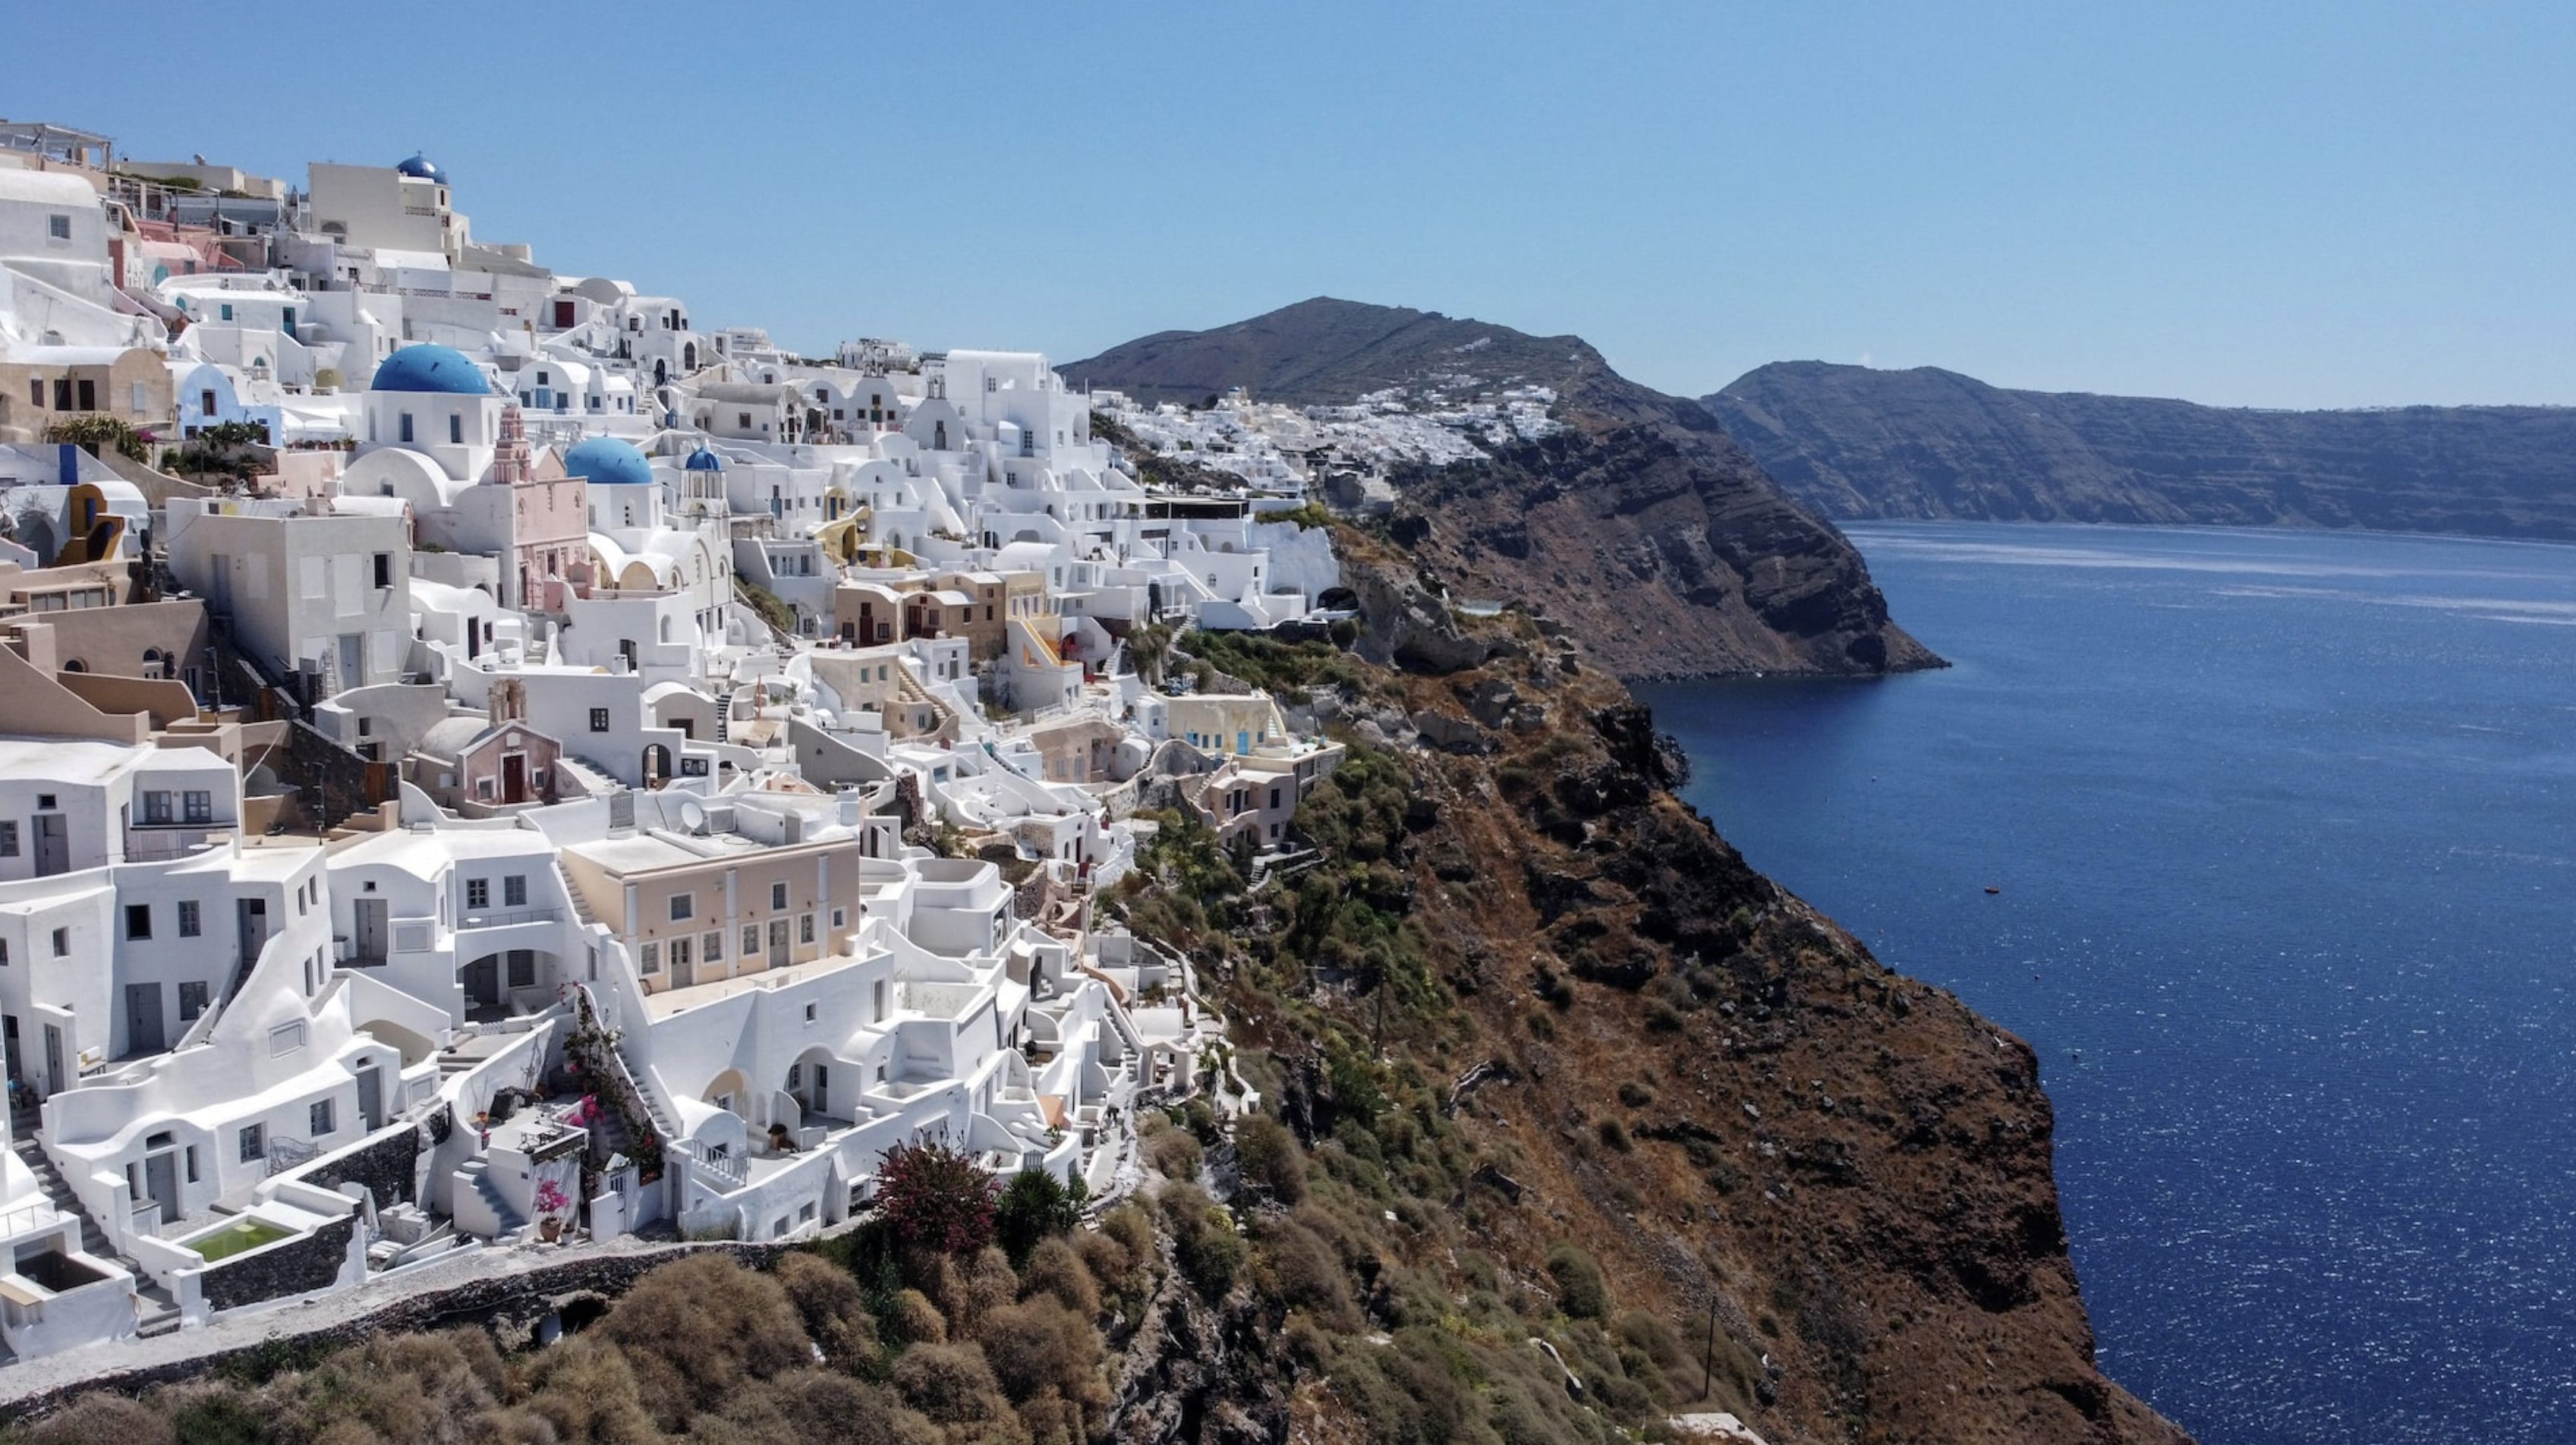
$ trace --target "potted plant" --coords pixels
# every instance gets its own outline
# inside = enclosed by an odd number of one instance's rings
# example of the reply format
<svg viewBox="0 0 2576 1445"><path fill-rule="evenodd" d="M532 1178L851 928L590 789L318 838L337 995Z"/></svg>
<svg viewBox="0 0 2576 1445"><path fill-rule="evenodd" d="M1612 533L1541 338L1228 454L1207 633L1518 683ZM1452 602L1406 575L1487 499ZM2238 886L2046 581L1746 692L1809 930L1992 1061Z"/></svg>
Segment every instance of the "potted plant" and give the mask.
<svg viewBox="0 0 2576 1445"><path fill-rule="evenodd" d="M540 1216L539 1223L540 1236L545 1242L552 1243L559 1241L565 1222L564 1215L570 1208L572 1201L560 1183L551 1177L541 1180L536 1191L534 1202Z"/></svg>

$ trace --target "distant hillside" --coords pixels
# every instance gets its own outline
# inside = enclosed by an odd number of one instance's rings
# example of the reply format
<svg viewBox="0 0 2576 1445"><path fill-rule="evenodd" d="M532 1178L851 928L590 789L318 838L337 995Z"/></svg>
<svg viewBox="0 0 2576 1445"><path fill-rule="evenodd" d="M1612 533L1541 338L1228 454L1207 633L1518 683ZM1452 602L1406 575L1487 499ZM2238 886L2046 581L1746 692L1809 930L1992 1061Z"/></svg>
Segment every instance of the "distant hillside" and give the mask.
<svg viewBox="0 0 2576 1445"><path fill-rule="evenodd" d="M1699 676L1758 671L1829 674L1874 673L1937 665L1939 660L1892 623L1858 553L1835 531L1789 500L1696 404L1621 379L1589 345L1571 336L1537 338L1492 324L1321 297L1210 332L1161 332L1059 368L1072 384L1114 388L1143 399L1199 402L1239 385L1265 401L1339 405L1387 388L1545 385L1560 394L1553 416L1568 429L1538 442L1489 443L1490 461L1399 472L1396 533L1458 599L1511 600L1538 606L1581 638L1599 663L1628 678Z"/></svg>
<svg viewBox="0 0 2576 1445"><path fill-rule="evenodd" d="M1759 367L1702 403L1791 495L1831 517L2268 525L2409 531L2552 540L2576 539L2576 408L2470 407L2294 412L2215 408L2172 400L2005 390L1938 368L1891 371L1796 361Z"/></svg>

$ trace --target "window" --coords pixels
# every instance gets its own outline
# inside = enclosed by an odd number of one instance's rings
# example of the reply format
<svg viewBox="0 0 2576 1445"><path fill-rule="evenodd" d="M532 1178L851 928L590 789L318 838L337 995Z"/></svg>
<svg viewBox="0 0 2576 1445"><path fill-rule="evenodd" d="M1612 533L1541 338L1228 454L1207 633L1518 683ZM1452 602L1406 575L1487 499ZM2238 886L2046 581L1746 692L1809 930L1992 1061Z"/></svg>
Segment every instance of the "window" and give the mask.
<svg viewBox="0 0 2576 1445"><path fill-rule="evenodd" d="M96 382L92 379L83 379L77 382L79 394L79 410L86 411L97 411L96 398Z"/></svg>
<svg viewBox="0 0 2576 1445"><path fill-rule="evenodd" d="M741 956L748 958L756 956L760 948L760 930L758 925L745 925L741 931Z"/></svg>
<svg viewBox="0 0 2576 1445"><path fill-rule="evenodd" d="M0 938L0 967L6 967L9 961L9 955L8 944L6 938Z"/></svg>
<svg viewBox="0 0 2576 1445"><path fill-rule="evenodd" d="M209 986L205 981L181 982L178 986L179 1018L183 1022L192 1021L205 1013L209 999Z"/></svg>
<svg viewBox="0 0 2576 1445"><path fill-rule="evenodd" d="M527 902L527 879L525 875L508 875L503 878L504 888L504 905L510 907L524 907Z"/></svg>
<svg viewBox="0 0 2576 1445"><path fill-rule="evenodd" d="M233 306L229 303L221 303L219 307L219 320L230 321L235 319Z"/></svg>
<svg viewBox="0 0 2576 1445"><path fill-rule="evenodd" d="M449 439L451 444L462 444L462 434L461 415L452 413L449 417Z"/></svg>
<svg viewBox="0 0 2576 1445"><path fill-rule="evenodd" d="M172 796L168 791L147 791L143 796L145 824L165 824L173 821Z"/></svg>
<svg viewBox="0 0 2576 1445"><path fill-rule="evenodd" d="M536 984L534 954L532 950L519 949L509 951L506 962L508 987L515 989L531 988Z"/></svg>
<svg viewBox="0 0 2576 1445"><path fill-rule="evenodd" d="M70 931L67 927L52 929L51 938L52 954L56 957L67 957L70 952Z"/></svg>
<svg viewBox="0 0 2576 1445"><path fill-rule="evenodd" d="M836 931L846 927L846 910L840 907L836 907L831 910L831 927Z"/></svg>
<svg viewBox="0 0 2576 1445"><path fill-rule="evenodd" d="M815 915L809 912L799 915L799 944L810 945L815 942Z"/></svg>
<svg viewBox="0 0 2576 1445"><path fill-rule="evenodd" d="M804 1006L804 1022L811 1023L818 1021L819 1011L818 1004L808 1003Z"/></svg>
<svg viewBox="0 0 2576 1445"><path fill-rule="evenodd" d="M149 940L152 933L150 905L146 904L130 904L125 906L125 919L126 933L129 940Z"/></svg>
<svg viewBox="0 0 2576 1445"><path fill-rule="evenodd" d="M239 1160L247 1162L265 1158L264 1135L264 1125L254 1124L241 1129L239 1135Z"/></svg>
<svg viewBox="0 0 2576 1445"><path fill-rule="evenodd" d="M672 896L669 902L669 919L674 922L689 920L694 916L694 904L693 893L680 893Z"/></svg>
<svg viewBox="0 0 2576 1445"><path fill-rule="evenodd" d="M206 790L189 790L183 792L184 820L190 823L206 823L212 821L211 792Z"/></svg>
<svg viewBox="0 0 2576 1445"><path fill-rule="evenodd" d="M392 587L392 565L393 557L390 552L373 553L374 587L380 590Z"/></svg>
<svg viewBox="0 0 2576 1445"><path fill-rule="evenodd" d="M19 857L18 823L13 821L0 821L0 857Z"/></svg>
<svg viewBox="0 0 2576 1445"><path fill-rule="evenodd" d="M194 900L184 900L177 903L178 917L178 935L184 939L201 936L201 917L200 904Z"/></svg>
<svg viewBox="0 0 2576 1445"><path fill-rule="evenodd" d="M724 954L724 936L721 930L704 933L701 943L701 957L710 964L722 961Z"/></svg>
<svg viewBox="0 0 2576 1445"><path fill-rule="evenodd" d="M69 240L71 236L71 218L69 214L50 214L48 218L48 234L50 239L61 240ZM230 308L226 308L228 317Z"/></svg>
<svg viewBox="0 0 2576 1445"><path fill-rule="evenodd" d="M660 944L652 942L647 942L641 945L640 952L639 971L643 974L649 975L658 973L660 969Z"/></svg>
<svg viewBox="0 0 2576 1445"><path fill-rule="evenodd" d="M466 905L468 909L478 910L489 908L489 879L468 879L466 886Z"/></svg>
<svg viewBox="0 0 2576 1445"><path fill-rule="evenodd" d="M325 1099L314 1102L309 1109L310 1136L318 1138L335 1132L334 1101Z"/></svg>
<svg viewBox="0 0 2576 1445"><path fill-rule="evenodd" d="M605 733L610 730L609 709L602 707L595 707L589 710L589 730L594 733Z"/></svg>
<svg viewBox="0 0 2576 1445"><path fill-rule="evenodd" d="M217 393L211 389L201 390L200 399L200 411L210 415L218 411Z"/></svg>
<svg viewBox="0 0 2576 1445"><path fill-rule="evenodd" d="M399 415L398 438L400 443L407 444L414 442L414 419L412 413L404 412Z"/></svg>
<svg viewBox="0 0 2576 1445"><path fill-rule="evenodd" d="M269 1040L272 1057L280 1057L302 1049L306 1041L306 1025L301 1021L295 1021L270 1029Z"/></svg>
<svg viewBox="0 0 2576 1445"><path fill-rule="evenodd" d="M788 908L788 887L784 882L771 884L771 899L770 906L773 910L784 911Z"/></svg>

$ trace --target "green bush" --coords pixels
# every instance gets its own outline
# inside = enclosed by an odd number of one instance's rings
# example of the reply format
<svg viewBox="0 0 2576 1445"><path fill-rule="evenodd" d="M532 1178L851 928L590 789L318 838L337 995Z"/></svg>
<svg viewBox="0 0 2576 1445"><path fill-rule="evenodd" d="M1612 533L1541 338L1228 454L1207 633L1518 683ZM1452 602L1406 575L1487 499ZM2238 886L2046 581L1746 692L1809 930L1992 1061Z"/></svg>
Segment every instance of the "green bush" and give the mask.
<svg viewBox="0 0 2576 1445"><path fill-rule="evenodd" d="M1028 1170L1017 1175L1002 1190L994 1204L994 1237L1016 1269L1025 1265L1040 1241L1067 1233L1077 1226L1089 1191L1079 1176L1068 1184L1046 1170Z"/></svg>
<svg viewBox="0 0 2576 1445"><path fill-rule="evenodd" d="M1607 1309L1606 1285L1600 1268L1588 1253L1569 1243L1560 1243L1550 1249L1545 1257L1545 1268L1557 1286L1559 1309L1568 1316L1580 1319L1599 1319Z"/></svg>

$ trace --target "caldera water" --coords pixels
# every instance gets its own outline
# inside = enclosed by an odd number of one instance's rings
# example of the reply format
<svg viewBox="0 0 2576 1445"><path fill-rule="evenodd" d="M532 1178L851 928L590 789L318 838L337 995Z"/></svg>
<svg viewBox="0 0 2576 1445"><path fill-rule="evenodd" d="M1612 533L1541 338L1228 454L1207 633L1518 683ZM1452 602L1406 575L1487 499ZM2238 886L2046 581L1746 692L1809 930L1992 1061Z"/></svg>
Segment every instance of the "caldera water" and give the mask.
<svg viewBox="0 0 2576 1445"><path fill-rule="evenodd" d="M2056 1173L2104 1370L2209 1443L2576 1440L2576 720L2576 548L2389 535L1943 524L1850 525L1899 622L1956 665L1943 671L1865 682L1748 681L1639 689L1695 765L1685 794L1758 867L1839 919L1891 965L1945 986L2035 1045L2057 1113Z"/></svg>

